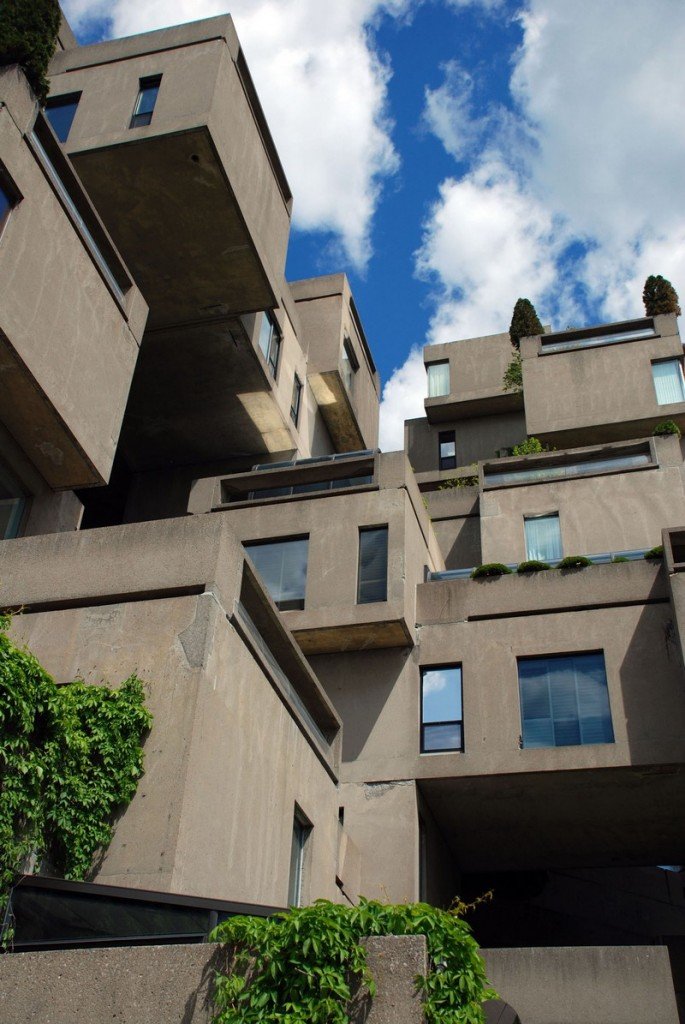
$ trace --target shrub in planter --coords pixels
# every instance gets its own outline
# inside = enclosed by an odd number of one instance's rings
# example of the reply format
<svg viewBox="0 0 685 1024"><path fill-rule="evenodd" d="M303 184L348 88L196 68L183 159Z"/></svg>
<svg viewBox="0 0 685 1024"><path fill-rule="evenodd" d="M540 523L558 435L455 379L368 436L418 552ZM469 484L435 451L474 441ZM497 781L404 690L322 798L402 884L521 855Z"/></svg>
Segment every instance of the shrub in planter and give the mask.
<svg viewBox="0 0 685 1024"><path fill-rule="evenodd" d="M664 421L656 426L653 431L653 436L659 436L674 435L680 438L681 436L681 431L677 424L671 419Z"/></svg>
<svg viewBox="0 0 685 1024"><path fill-rule="evenodd" d="M501 563L489 563L474 568L471 574L471 579L475 579L491 577L495 577L507 574L512 574L512 570L508 566Z"/></svg>
<svg viewBox="0 0 685 1024"><path fill-rule="evenodd" d="M519 298L515 305L509 330L510 339L513 346L518 350L521 337L537 336L543 334L543 327L531 302L525 298Z"/></svg>
<svg viewBox="0 0 685 1024"><path fill-rule="evenodd" d="M0 66L14 64L20 65L41 104L45 104L49 90L47 68L55 49L61 16L58 0L8 0L2 6L0 18Z"/></svg>
<svg viewBox="0 0 685 1024"><path fill-rule="evenodd" d="M681 312L677 293L671 282L660 275L650 275L645 282L643 293L643 300L646 316L673 313L679 316Z"/></svg>
<svg viewBox="0 0 685 1024"><path fill-rule="evenodd" d="M654 547L645 553L644 558L646 560L655 560L663 558L663 546L659 545Z"/></svg>
<svg viewBox="0 0 685 1024"><path fill-rule="evenodd" d="M625 556L617 555L612 558L612 563L621 563L628 562L631 560Z"/></svg>
<svg viewBox="0 0 685 1024"><path fill-rule="evenodd" d="M517 568L516 572L519 574L523 574L536 573L540 571L548 570L552 567L544 562L537 560L528 560L520 563Z"/></svg>
<svg viewBox="0 0 685 1024"><path fill-rule="evenodd" d="M570 555L562 559L556 568L564 569L582 568L593 564L590 559L585 556L579 555Z"/></svg>
<svg viewBox="0 0 685 1024"><path fill-rule="evenodd" d="M511 450L513 456L522 456L540 453L551 450L542 444L538 438L534 437L529 437L518 444L513 446Z"/></svg>

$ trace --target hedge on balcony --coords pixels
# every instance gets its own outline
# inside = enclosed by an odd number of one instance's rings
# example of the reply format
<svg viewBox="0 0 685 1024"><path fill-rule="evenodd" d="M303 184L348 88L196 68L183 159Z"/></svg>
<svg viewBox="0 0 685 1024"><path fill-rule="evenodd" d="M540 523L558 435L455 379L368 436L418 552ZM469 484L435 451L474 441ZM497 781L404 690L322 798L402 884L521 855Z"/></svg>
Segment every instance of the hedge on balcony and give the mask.
<svg viewBox="0 0 685 1024"><path fill-rule="evenodd" d="M517 568L516 572L519 574L530 574L551 569L551 566L545 562L537 560L528 560L520 563Z"/></svg>
<svg viewBox="0 0 685 1024"><path fill-rule="evenodd" d="M470 579L475 579L501 576L507 574L512 574L512 569L501 563L491 563L481 565L473 569Z"/></svg>
<svg viewBox="0 0 685 1024"><path fill-rule="evenodd" d="M587 567L593 564L591 560L585 556L581 555L569 555L562 559L558 564L557 569L570 569Z"/></svg>

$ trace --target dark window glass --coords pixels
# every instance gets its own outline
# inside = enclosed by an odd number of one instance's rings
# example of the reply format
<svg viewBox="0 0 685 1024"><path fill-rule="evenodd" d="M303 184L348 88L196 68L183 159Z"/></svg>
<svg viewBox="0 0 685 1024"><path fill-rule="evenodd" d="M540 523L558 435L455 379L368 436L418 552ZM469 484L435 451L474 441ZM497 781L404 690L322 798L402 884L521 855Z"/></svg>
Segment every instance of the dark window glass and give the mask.
<svg viewBox="0 0 685 1024"><path fill-rule="evenodd" d="M454 750L459 751L463 750L462 679L461 667L456 664L421 670L422 689L421 752L430 752Z"/></svg>
<svg viewBox="0 0 685 1024"><path fill-rule="evenodd" d="M359 367L359 364L349 339L345 338L343 343L342 356L342 362L343 378L348 394L352 395L354 381L354 377Z"/></svg>
<svg viewBox="0 0 685 1024"><path fill-rule="evenodd" d="M275 379L278 365L281 341L280 332L269 312L264 312L260 329L259 344L260 349Z"/></svg>
<svg viewBox="0 0 685 1024"><path fill-rule="evenodd" d="M439 466L440 470L456 469L456 454L455 431L444 431L439 433Z"/></svg>
<svg viewBox="0 0 685 1024"><path fill-rule="evenodd" d="M0 540L16 537L18 531L25 505L25 499L22 490L12 476L0 465Z"/></svg>
<svg viewBox="0 0 685 1024"><path fill-rule="evenodd" d="M387 525L382 527L360 529L359 548L358 588L357 603L363 603L384 602L387 598L388 531Z"/></svg>
<svg viewBox="0 0 685 1024"><path fill-rule="evenodd" d="M288 899L288 906L300 906L302 899L302 886L305 851L306 845L312 830L311 826L297 810L293 820L293 829L291 847Z"/></svg>
<svg viewBox="0 0 685 1024"><path fill-rule="evenodd" d="M604 659L602 652L523 659L518 661L523 746L527 748L605 743L614 743Z"/></svg>
<svg viewBox="0 0 685 1024"><path fill-rule="evenodd" d="M244 547L255 566L270 595L280 610L304 609L305 603L305 596L308 554L308 536L294 539L245 544Z"/></svg>
<svg viewBox="0 0 685 1024"><path fill-rule="evenodd" d="M67 140L80 98L81 92L67 95L49 98L46 105L45 113L48 120L59 141L63 143Z"/></svg>
<svg viewBox="0 0 685 1024"><path fill-rule="evenodd" d="M157 76L140 79L139 86L139 90L130 125L131 128L150 125L161 81L161 75Z"/></svg>
<svg viewBox="0 0 685 1024"><path fill-rule="evenodd" d="M20 201L21 196L10 177L0 163L0 233L1 233L13 207Z"/></svg>
<svg viewBox="0 0 685 1024"><path fill-rule="evenodd" d="M298 422L301 400L301 395L303 386L297 374L295 374L294 380L290 414L292 421L296 426Z"/></svg>

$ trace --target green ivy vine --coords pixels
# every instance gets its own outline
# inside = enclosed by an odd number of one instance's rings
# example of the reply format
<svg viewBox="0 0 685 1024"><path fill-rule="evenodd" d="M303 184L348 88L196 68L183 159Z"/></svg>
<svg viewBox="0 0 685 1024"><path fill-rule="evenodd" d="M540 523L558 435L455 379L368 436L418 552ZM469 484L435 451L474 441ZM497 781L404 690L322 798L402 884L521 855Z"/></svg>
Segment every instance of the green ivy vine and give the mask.
<svg viewBox="0 0 685 1024"><path fill-rule="evenodd" d="M143 771L142 740L153 719L144 705L143 683L133 675L116 690L76 681L59 687L30 652L15 645L6 634L10 618L0 616L0 909L5 903L12 885L27 858L47 859L53 869L69 879L81 880L87 876L97 849L106 847L111 837L113 813L132 799Z"/></svg>
<svg viewBox="0 0 685 1024"><path fill-rule="evenodd" d="M347 1024L355 1007L375 994L375 986L367 965L363 937L386 935L426 935L430 970L415 981L422 995L425 1018L429 1024L483 1024L482 1001L497 997L487 984L484 964L463 914L468 907L459 903L447 911L425 904L387 905L361 898L357 906L339 905L323 900L267 918L235 917L219 924L209 938L228 944L229 960L225 973L216 974L213 1024Z"/></svg>

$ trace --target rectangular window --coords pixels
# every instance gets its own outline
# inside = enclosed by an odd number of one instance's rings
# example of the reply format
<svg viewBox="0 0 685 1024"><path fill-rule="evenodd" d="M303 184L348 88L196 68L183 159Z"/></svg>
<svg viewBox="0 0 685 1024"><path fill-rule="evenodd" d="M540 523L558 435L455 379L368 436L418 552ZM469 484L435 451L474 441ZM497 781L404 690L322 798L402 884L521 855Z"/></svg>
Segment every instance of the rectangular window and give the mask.
<svg viewBox="0 0 685 1024"><path fill-rule="evenodd" d="M274 378L276 377L278 365L281 340L279 329L268 310L263 314L259 338L259 346Z"/></svg>
<svg viewBox="0 0 685 1024"><path fill-rule="evenodd" d="M45 114L52 128L60 142L66 143L81 95L81 92L49 98L46 105Z"/></svg>
<svg viewBox="0 0 685 1024"><path fill-rule="evenodd" d="M255 566L272 599L281 611L301 609L305 608L305 596L308 554L308 536L286 540L246 543L244 547Z"/></svg>
<svg viewBox="0 0 685 1024"><path fill-rule="evenodd" d="M370 603L387 601L388 532L387 526L360 529L359 540L358 587L357 598L357 603Z"/></svg>
<svg viewBox="0 0 685 1024"><path fill-rule="evenodd" d="M130 128L150 125L159 90L162 76L158 75L139 79L139 90L130 124Z"/></svg>
<svg viewBox="0 0 685 1024"><path fill-rule="evenodd" d="M444 431L439 433L439 470L447 470L456 468L456 454L455 431Z"/></svg>
<svg viewBox="0 0 685 1024"><path fill-rule="evenodd" d="M681 364L679 359L671 359L652 363L652 372L658 405L680 403L685 401L685 389Z"/></svg>
<svg viewBox="0 0 685 1024"><path fill-rule="evenodd" d="M462 678L461 665L449 665L421 670L422 701L421 716L421 752L456 751L463 751Z"/></svg>
<svg viewBox="0 0 685 1024"><path fill-rule="evenodd" d="M352 347L350 340L346 337L343 342L342 357L343 380L349 395L353 393L354 377L359 367L359 363Z"/></svg>
<svg viewBox="0 0 685 1024"><path fill-rule="evenodd" d="M300 906L302 901L302 886L304 870L304 863L306 847L313 828L296 806L293 822L293 828L291 844L290 865L288 893L288 906Z"/></svg>
<svg viewBox="0 0 685 1024"><path fill-rule="evenodd" d="M548 562L562 559L562 547L559 516L557 512L552 514L524 517L524 523L527 559Z"/></svg>
<svg viewBox="0 0 685 1024"><path fill-rule="evenodd" d="M0 465L0 540L16 537L18 532L25 506L25 498L22 490L13 477Z"/></svg>
<svg viewBox="0 0 685 1024"><path fill-rule="evenodd" d="M601 652L519 659L518 666L522 728L522 744L524 748L610 743L614 742L604 658Z"/></svg>
<svg viewBox="0 0 685 1024"><path fill-rule="evenodd" d="M294 377L293 391L290 412L290 418L297 427L299 416L302 390L303 386L297 374Z"/></svg>
<svg viewBox="0 0 685 1024"><path fill-rule="evenodd" d="M443 361L429 364L426 366L428 382L428 398L445 396L450 394L450 382L449 361Z"/></svg>

